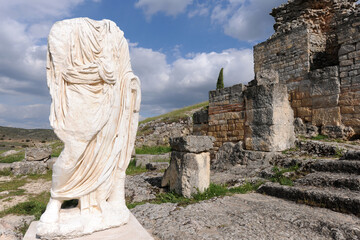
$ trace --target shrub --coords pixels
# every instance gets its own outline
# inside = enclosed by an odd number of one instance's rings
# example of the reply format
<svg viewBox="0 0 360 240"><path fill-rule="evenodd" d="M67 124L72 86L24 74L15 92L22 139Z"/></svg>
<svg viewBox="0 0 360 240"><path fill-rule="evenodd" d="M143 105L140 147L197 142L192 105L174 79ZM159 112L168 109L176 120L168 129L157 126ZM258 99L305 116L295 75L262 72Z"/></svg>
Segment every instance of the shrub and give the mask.
<svg viewBox="0 0 360 240"><path fill-rule="evenodd" d="M216 89L222 89L224 88L223 73L223 68L221 68L218 78L217 82Z"/></svg>

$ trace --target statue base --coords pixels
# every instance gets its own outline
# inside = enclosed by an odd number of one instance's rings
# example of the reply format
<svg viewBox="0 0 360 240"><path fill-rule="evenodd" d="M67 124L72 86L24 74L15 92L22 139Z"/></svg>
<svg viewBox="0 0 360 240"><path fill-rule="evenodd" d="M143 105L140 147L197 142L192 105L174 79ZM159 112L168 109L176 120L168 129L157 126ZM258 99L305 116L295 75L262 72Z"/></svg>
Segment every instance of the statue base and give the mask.
<svg viewBox="0 0 360 240"><path fill-rule="evenodd" d="M23 239L26 240L52 239L62 239L85 240L100 240L121 239L144 240L154 240L151 236L142 226L133 215L129 211L129 219L127 223L119 227L110 227L106 230L98 231L90 233L85 236L86 232L81 233L82 236L78 236L81 234L77 231L80 227L80 224L74 224L73 220L71 225L63 225L63 233L62 231L61 236L57 234L55 235L47 234L47 236L43 236L41 237L37 235L37 228L39 228L38 224L44 224L38 221L32 222L30 226ZM49 225L49 231L53 230L57 227L56 224ZM90 228L92 224L86 226Z"/></svg>

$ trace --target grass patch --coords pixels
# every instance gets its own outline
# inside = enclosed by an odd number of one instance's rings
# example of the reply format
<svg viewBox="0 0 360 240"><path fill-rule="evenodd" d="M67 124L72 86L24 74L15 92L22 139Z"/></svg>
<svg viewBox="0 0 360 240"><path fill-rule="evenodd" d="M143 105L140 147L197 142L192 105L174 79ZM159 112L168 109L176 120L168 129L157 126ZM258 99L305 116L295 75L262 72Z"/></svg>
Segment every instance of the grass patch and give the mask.
<svg viewBox="0 0 360 240"><path fill-rule="evenodd" d="M294 147L296 148L285 149L287 150L282 151L282 154L287 154L293 152L299 151L299 147Z"/></svg>
<svg viewBox="0 0 360 240"><path fill-rule="evenodd" d="M48 171L44 174L33 174L27 175L27 178L32 180L36 180L43 179L49 181L53 180L52 179L52 171L50 170Z"/></svg>
<svg viewBox="0 0 360 240"><path fill-rule="evenodd" d="M25 156L25 152L23 151L21 151L21 152L14 154L4 157L0 157L0 163L10 163L17 162L23 160Z"/></svg>
<svg viewBox="0 0 360 240"><path fill-rule="evenodd" d="M0 218L5 216L6 215L10 214L19 215L34 215L37 221L38 219L39 221L41 214L45 211L48 200L49 200L50 194L49 192L44 192L40 194L30 198L29 199L28 201L20 203L10 208L0 212Z"/></svg>
<svg viewBox="0 0 360 240"><path fill-rule="evenodd" d="M318 135L310 138L313 140L323 140L328 139L328 136L322 135L320 134Z"/></svg>
<svg viewBox="0 0 360 240"><path fill-rule="evenodd" d="M280 183L281 185L294 186L293 179L292 179L283 175L284 173L291 172L295 172L299 169L299 165L297 165L287 168L282 168L282 169L276 166L271 170L274 172L274 176L270 178L271 181Z"/></svg>
<svg viewBox="0 0 360 240"><path fill-rule="evenodd" d="M51 157L59 157L59 156L62 151L64 147L64 143L60 141L57 141L53 143L50 146L52 149Z"/></svg>
<svg viewBox="0 0 360 240"><path fill-rule="evenodd" d="M19 189L17 188L24 186L27 182L28 181L24 178L22 178L18 179L16 178L10 181L0 183L0 192L7 191L15 191Z"/></svg>
<svg viewBox="0 0 360 240"><path fill-rule="evenodd" d="M6 169L0 171L0 176L12 176L12 172L11 172L10 168Z"/></svg>
<svg viewBox="0 0 360 240"><path fill-rule="evenodd" d="M135 148L135 153L138 154L146 154L157 155L166 153L171 152L171 147L167 146L143 146L140 148Z"/></svg>
<svg viewBox="0 0 360 240"><path fill-rule="evenodd" d="M126 170L126 175L134 175L138 174L149 171L145 168L138 166L137 168L136 164L136 160L134 159L135 160L131 160L129 164L127 169Z"/></svg>
<svg viewBox="0 0 360 240"><path fill-rule="evenodd" d="M202 108L208 106L208 101L207 101L205 102L204 102L193 105L179 109L173 111L162 115L157 116L144 119L144 120L139 122L139 124L144 124L148 122L156 120L161 119L166 123L176 122L180 120L181 119L185 119L189 116L186 113L193 110L198 108Z"/></svg>
<svg viewBox="0 0 360 240"><path fill-rule="evenodd" d="M174 192L162 193L157 194L156 199L149 201L145 201L133 203L128 203L127 206L130 209L135 207L139 205L142 205L146 203L158 204L167 203L176 203L180 206L184 206L213 198L215 197L230 196L234 194L242 194L257 190L263 182L259 182L255 184L247 183L241 186L229 189L224 185L219 185L211 183L208 189L207 189L202 193L199 192L195 194L190 198L186 198Z"/></svg>

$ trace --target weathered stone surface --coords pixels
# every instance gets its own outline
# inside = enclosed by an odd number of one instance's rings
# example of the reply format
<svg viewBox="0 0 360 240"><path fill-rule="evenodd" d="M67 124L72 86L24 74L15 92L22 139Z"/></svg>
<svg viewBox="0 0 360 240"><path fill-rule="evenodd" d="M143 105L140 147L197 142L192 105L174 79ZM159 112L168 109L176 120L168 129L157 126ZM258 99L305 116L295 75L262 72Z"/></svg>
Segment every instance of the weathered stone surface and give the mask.
<svg viewBox="0 0 360 240"><path fill-rule="evenodd" d="M295 140L294 128L293 123L294 119L293 112L289 103L287 89L285 85L277 84L269 84L249 87L244 93L246 100L246 120L245 124L246 128L245 135L245 148L248 150L271 151L281 151L292 147Z"/></svg>
<svg viewBox="0 0 360 240"><path fill-rule="evenodd" d="M271 69L267 69L260 71L256 73L255 82L256 80L256 85L263 85L274 84L279 83L279 77L278 72Z"/></svg>
<svg viewBox="0 0 360 240"><path fill-rule="evenodd" d="M25 153L25 160L28 161L39 161L49 159L51 156L52 149L50 147L46 147L38 148L40 147L36 147L34 148L26 148Z"/></svg>
<svg viewBox="0 0 360 240"><path fill-rule="evenodd" d="M209 136L197 136L189 135L189 136L174 138L170 138L170 145L173 150L183 152L199 153L211 150L213 147L213 142L216 138Z"/></svg>
<svg viewBox="0 0 360 240"><path fill-rule="evenodd" d="M210 181L210 153L206 152L200 153L199 154L173 151L171 155L171 159L169 168L165 172L162 181L161 185L165 186L169 185L170 189L186 197L191 197L191 195L198 192L198 191L202 192L209 187Z"/></svg>
<svg viewBox="0 0 360 240"><path fill-rule="evenodd" d="M321 134L325 135L331 138L337 138L346 139L344 140L350 139L354 134L355 136L355 132L351 127L347 127L343 125L339 125L341 126L322 126L321 129Z"/></svg>
<svg viewBox="0 0 360 240"><path fill-rule="evenodd" d="M23 239L23 234L19 232L24 226L29 224L36 218L33 216L25 216L19 215L21 216L10 215L8 215L0 219L0 239L3 240L19 240Z"/></svg>
<svg viewBox="0 0 360 240"><path fill-rule="evenodd" d="M341 120L340 107L333 107L329 108L325 108L313 109L312 112L312 124L318 126L326 125L333 126L338 126L341 124Z"/></svg>
<svg viewBox="0 0 360 240"><path fill-rule="evenodd" d="M198 111L193 114L193 123L195 124L199 124L208 123L208 117L209 119L208 110L206 109L202 109Z"/></svg>
<svg viewBox="0 0 360 240"><path fill-rule="evenodd" d="M332 211L328 209L310 207L305 205L300 205L293 202L255 193L236 195L213 199L184 207L169 203L159 205L153 204L147 204L135 207L131 211L145 228L154 230L151 233L157 238L163 240L173 239L176 240L210 240L221 239L232 240L247 239L251 240L264 239L297 239L301 240L314 239L324 240L329 239L357 239L359 235L359 228L360 222L359 218L353 216Z"/></svg>
<svg viewBox="0 0 360 240"><path fill-rule="evenodd" d="M47 171L48 170L47 165L45 162L41 161L21 161L19 162L15 162L11 164L11 170L14 175L19 175L38 174L45 174Z"/></svg>
<svg viewBox="0 0 360 240"><path fill-rule="evenodd" d="M151 162L147 164L146 165L146 169L153 170L151 171L158 170L164 170L168 168L169 167L169 163L167 162Z"/></svg>
<svg viewBox="0 0 360 240"><path fill-rule="evenodd" d="M163 173L153 172L147 172L140 174L126 177L125 186L125 196L128 202L132 203L146 201L151 200L156 198L156 194L162 191L160 187Z"/></svg>
<svg viewBox="0 0 360 240"><path fill-rule="evenodd" d="M136 160L136 166L139 167L146 167L147 164L151 162L158 161L165 161L170 159L170 157L171 153L167 153L163 154L156 155L146 154L136 154L135 158Z"/></svg>

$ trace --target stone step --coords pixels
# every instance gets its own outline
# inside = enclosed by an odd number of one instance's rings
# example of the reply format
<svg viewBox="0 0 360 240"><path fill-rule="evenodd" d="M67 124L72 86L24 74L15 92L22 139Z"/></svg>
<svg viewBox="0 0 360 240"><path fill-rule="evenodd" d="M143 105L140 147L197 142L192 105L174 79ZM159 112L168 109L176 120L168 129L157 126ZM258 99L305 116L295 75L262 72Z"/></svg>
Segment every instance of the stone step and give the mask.
<svg viewBox="0 0 360 240"><path fill-rule="evenodd" d="M303 203L308 205L328 208L340 212L353 214L360 217L360 192L354 191L349 191L333 188L321 188L310 186L295 186L293 187L281 185L277 183L268 182L262 185L258 190L259 193L264 193L268 195L290 200L295 201L299 203Z"/></svg>
<svg viewBox="0 0 360 240"><path fill-rule="evenodd" d="M350 160L327 159L326 159L319 159L309 164L303 169L306 170L312 170L324 172L346 173L351 174L360 174L360 161Z"/></svg>
<svg viewBox="0 0 360 240"><path fill-rule="evenodd" d="M335 173L323 172L314 172L316 173L311 173L300 179L296 180L295 186L302 185L310 186L325 187L331 187L345 189L349 190L360 191L360 175L352 174Z"/></svg>
<svg viewBox="0 0 360 240"><path fill-rule="evenodd" d="M346 152L340 159L341 160L351 160L360 161L360 151L354 150L350 150Z"/></svg>

